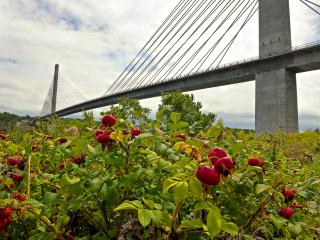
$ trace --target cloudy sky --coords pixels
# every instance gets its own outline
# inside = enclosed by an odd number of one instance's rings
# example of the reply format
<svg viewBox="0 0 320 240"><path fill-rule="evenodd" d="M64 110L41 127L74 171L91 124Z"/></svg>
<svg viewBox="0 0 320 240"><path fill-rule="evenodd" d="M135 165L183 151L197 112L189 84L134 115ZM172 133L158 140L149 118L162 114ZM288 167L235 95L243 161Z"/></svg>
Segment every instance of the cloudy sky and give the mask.
<svg viewBox="0 0 320 240"><path fill-rule="evenodd" d="M5 111L21 115L39 115L53 77L54 65L58 63L60 67L59 74L88 99L101 97L141 49L176 5L178 0L119 0L115 1L107 0L0 0L0 112ZM227 127L254 128L255 94L255 82L250 82L192 92L196 100L202 102L204 112L213 112L223 119ZM320 96L318 87L320 83L320 70L297 75L299 122L300 130L320 127ZM291 0L292 45L294 46L315 41L320 39L320 16L313 12L298 0ZM256 13L239 35L222 63L226 63L258 55L258 16ZM161 98L154 98L140 101L142 105L152 108L154 115ZM94 114L98 118L100 110L107 111L106 107L94 110ZM320 4L319 0L313 2Z"/></svg>

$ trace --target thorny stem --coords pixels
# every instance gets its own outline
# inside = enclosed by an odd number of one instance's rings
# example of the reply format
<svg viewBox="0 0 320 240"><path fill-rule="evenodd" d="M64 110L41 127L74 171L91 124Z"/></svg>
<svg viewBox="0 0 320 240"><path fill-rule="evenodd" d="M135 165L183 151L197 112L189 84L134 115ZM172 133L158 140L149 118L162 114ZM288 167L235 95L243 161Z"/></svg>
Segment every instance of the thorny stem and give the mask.
<svg viewBox="0 0 320 240"><path fill-rule="evenodd" d="M183 199L182 201L180 201L176 207L174 212L172 216L172 230L175 231L175 223L176 217L183 203Z"/></svg>
<svg viewBox="0 0 320 240"><path fill-rule="evenodd" d="M49 185L58 189L61 189L61 187L56 185L52 183L48 180L46 178L43 174L38 171L32 170L31 171L36 173L41 176L44 180L43 182L48 184Z"/></svg>
<svg viewBox="0 0 320 240"><path fill-rule="evenodd" d="M250 226L258 214L261 210L261 204L258 209L256 211L251 217L245 226L241 227L244 229ZM268 195L262 204L264 204L264 205L268 203L273 197L273 195Z"/></svg>

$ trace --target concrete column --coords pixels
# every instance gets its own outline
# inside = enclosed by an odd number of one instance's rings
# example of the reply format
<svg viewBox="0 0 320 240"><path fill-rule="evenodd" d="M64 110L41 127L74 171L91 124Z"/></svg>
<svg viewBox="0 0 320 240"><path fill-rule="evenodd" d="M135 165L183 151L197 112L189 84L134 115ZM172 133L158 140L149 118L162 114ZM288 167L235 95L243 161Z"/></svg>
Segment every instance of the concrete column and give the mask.
<svg viewBox="0 0 320 240"><path fill-rule="evenodd" d="M280 69L256 74L256 102L255 125L256 136L262 131L276 133L278 129L284 132L298 132L298 126L297 92L296 85L296 74L286 69ZM289 0L259 0L259 51L260 57L271 55L276 51L286 49L291 49L291 36L290 23Z"/></svg>
<svg viewBox="0 0 320 240"><path fill-rule="evenodd" d="M56 112L56 105L57 93L58 81L59 65L60 64L56 64L55 67L54 76L53 89L52 98L51 109L51 113L52 113Z"/></svg>

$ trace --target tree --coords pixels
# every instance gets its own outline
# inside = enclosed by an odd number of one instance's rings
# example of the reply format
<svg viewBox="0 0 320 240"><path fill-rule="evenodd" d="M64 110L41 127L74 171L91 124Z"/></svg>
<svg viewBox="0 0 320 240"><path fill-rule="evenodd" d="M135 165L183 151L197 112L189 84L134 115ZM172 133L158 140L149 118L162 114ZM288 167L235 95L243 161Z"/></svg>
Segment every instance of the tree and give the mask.
<svg viewBox="0 0 320 240"><path fill-rule="evenodd" d="M180 89L175 92L169 93L161 92L161 101L162 103L158 105L158 111L162 110L165 106L169 105L171 109L164 111L164 116L169 120L171 112L181 113L180 121L184 121L192 125L192 124L196 122L201 121L204 128L210 127L215 120L216 115L210 112L207 114L201 112L202 104L201 102L196 102L193 94L183 94Z"/></svg>
<svg viewBox="0 0 320 240"><path fill-rule="evenodd" d="M142 107L140 104L139 99L130 99L122 97L121 99L121 97L117 99L117 106L113 105L110 106L110 113L114 115L117 118L127 119L133 123L134 124L136 124L136 121L141 122L149 122L150 120L147 116L151 113L151 109L146 107ZM102 113L103 116L106 113Z"/></svg>

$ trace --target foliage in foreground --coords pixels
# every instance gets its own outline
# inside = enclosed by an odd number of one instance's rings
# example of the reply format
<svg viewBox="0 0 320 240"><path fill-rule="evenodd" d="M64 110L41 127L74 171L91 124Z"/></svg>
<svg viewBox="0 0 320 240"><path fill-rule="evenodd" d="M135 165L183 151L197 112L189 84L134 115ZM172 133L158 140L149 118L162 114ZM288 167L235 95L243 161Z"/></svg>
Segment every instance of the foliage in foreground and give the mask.
<svg viewBox="0 0 320 240"><path fill-rule="evenodd" d="M12 222L2 229L0 234L3 239L158 239L250 239L258 236L264 239L311 239L318 239L320 223L319 212L320 203L319 172L309 167L312 164L318 165L320 133L308 132L292 134L265 134L257 138L242 131L233 136L232 131L226 131L221 121L204 132L198 123L189 124L180 120L180 113L171 113L169 119L163 116L164 109L157 113L157 119L141 126L142 133L129 121L118 119L115 126L95 126L90 115L86 115L86 122L78 122L78 126L66 126L57 119L54 132L46 123L39 123L39 132L25 134L18 144L0 138L1 175L0 196L0 219L5 209L12 209ZM212 166L207 154L215 147L223 148L234 163L233 171L236 175L223 177L218 185L209 187L201 183L196 176L199 166ZM96 133L99 129L111 139L103 143L97 142ZM265 164L261 167L248 165L249 158L257 158ZM294 199L290 199L283 190L294 191ZM291 216L282 212L291 207L294 212ZM11 166L12 158L19 160L18 164Z"/></svg>

